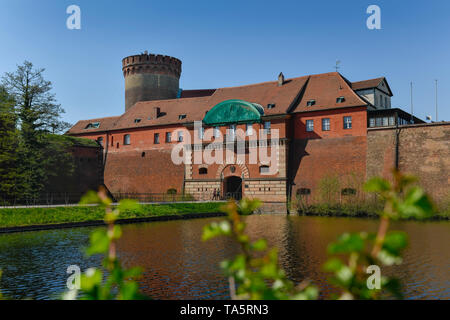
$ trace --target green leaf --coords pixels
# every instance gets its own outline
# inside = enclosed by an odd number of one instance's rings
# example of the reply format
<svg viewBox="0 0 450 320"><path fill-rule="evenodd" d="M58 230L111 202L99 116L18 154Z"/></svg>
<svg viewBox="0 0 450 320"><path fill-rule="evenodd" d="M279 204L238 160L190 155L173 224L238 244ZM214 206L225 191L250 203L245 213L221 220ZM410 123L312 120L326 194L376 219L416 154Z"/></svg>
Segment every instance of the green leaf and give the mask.
<svg viewBox="0 0 450 320"><path fill-rule="evenodd" d="M403 259L399 256L388 251L383 249L384 250L380 250L377 257L384 265L389 266L396 264L398 265L401 264L402 260Z"/></svg>
<svg viewBox="0 0 450 320"><path fill-rule="evenodd" d="M112 233L109 229L107 233L109 239L111 240L115 240L120 238L122 234L122 232L120 226L116 225L114 225L112 231Z"/></svg>
<svg viewBox="0 0 450 320"><path fill-rule="evenodd" d="M100 286L103 278L103 273L99 270L95 268L88 268L85 273L81 275L80 280L80 285L82 290L85 291L90 291L96 286Z"/></svg>
<svg viewBox="0 0 450 320"><path fill-rule="evenodd" d="M344 266L344 265L340 259L336 258L331 258L325 263L323 267L324 271L329 272L336 272Z"/></svg>
<svg viewBox="0 0 450 320"><path fill-rule="evenodd" d="M102 229L99 229L91 233L90 238L90 245L86 250L86 254L89 256L96 254L103 254L107 252L108 250L110 241L107 234L106 230Z"/></svg>
<svg viewBox="0 0 450 320"><path fill-rule="evenodd" d="M390 190L391 190L391 186L389 182L386 180L378 177L374 177L367 181L364 186L364 190L368 192L386 192Z"/></svg>
<svg viewBox="0 0 450 320"><path fill-rule="evenodd" d="M394 255L399 255L401 250L405 248L408 244L407 235L405 232L397 231L391 231L393 232L388 232L384 240L383 247L383 249L387 250L390 253Z"/></svg>
<svg viewBox="0 0 450 320"><path fill-rule="evenodd" d="M422 189L418 187L411 187L408 191L403 202L399 204L399 213L401 218L408 218L413 217L419 219L427 218L432 215L434 210L433 205L430 198L426 195Z"/></svg>
<svg viewBox="0 0 450 320"><path fill-rule="evenodd" d="M267 247L267 241L264 239L259 239L251 244L251 248L254 250L258 251L262 251L266 249Z"/></svg>
<svg viewBox="0 0 450 320"><path fill-rule="evenodd" d="M123 271L123 277L127 279L135 279L141 276L142 272L142 268L140 267L134 267Z"/></svg>
<svg viewBox="0 0 450 320"><path fill-rule="evenodd" d="M139 295L139 287L137 283L133 281L128 281L122 285L119 296L120 301L121 300L132 300L136 299Z"/></svg>
<svg viewBox="0 0 450 320"><path fill-rule="evenodd" d="M364 240L361 234L352 233L354 234L344 233L346 234L341 235L336 242L332 243L328 246L328 252L331 254L349 253L354 252L360 252L364 247Z"/></svg>
<svg viewBox="0 0 450 320"><path fill-rule="evenodd" d="M350 284L354 275L352 271L348 266L344 265L335 273L336 278L343 284L341 285L347 286Z"/></svg>
<svg viewBox="0 0 450 320"><path fill-rule="evenodd" d="M95 204L100 204L101 202L101 201L96 191L88 191L81 199L79 203L80 205Z"/></svg>
<svg viewBox="0 0 450 320"><path fill-rule="evenodd" d="M248 215L252 214L255 210L261 206L261 201L257 199L249 200L251 199L244 198L239 202L238 213L242 215Z"/></svg>
<svg viewBox="0 0 450 320"><path fill-rule="evenodd" d="M223 235L230 235L231 233L231 226L229 222L227 221L223 221L219 223L215 222L214 222L208 225L207 225L203 228L202 241L206 241L212 238Z"/></svg>

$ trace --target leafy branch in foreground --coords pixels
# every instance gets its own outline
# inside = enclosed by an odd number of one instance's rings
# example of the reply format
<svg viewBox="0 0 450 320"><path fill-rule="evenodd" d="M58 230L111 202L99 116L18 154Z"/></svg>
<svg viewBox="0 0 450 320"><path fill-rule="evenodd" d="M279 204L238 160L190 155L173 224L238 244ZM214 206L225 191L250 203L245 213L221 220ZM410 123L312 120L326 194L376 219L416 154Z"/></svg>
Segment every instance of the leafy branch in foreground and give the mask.
<svg viewBox="0 0 450 320"><path fill-rule="evenodd" d="M121 230L120 226L114 224L118 217L121 211L136 209L138 205L135 201L129 200L122 200L117 207L111 209L111 200L107 197L105 188L101 188L98 194L92 191L86 194L82 199L80 204L97 204L106 210L105 221L107 225L106 231L104 228L94 231L90 236L90 245L86 250L87 257L98 254L104 254L103 265L108 274L106 281L102 270L90 267L81 277L80 281L81 291L85 294L79 299L88 300L134 300L148 298L139 292L138 284L135 280L141 275L141 268L123 269L116 255L116 242L121 236ZM78 294L76 290L72 290L65 293L63 299L75 299Z"/></svg>
<svg viewBox="0 0 450 320"><path fill-rule="evenodd" d="M394 185L381 178L375 178L368 181L365 186L365 191L378 193L385 203L384 210L380 213L381 219L378 233L345 233L328 246L328 253L333 256L324 264L324 270L334 274L328 281L341 290L341 294L333 297L341 299L376 299L381 298L385 291L397 298L402 298L400 283L397 279L380 276L379 283L369 284L368 273L375 269L380 265L388 266L402 263L401 252L407 245L407 236L405 232L394 231L388 232L389 220L414 218L419 219L430 217L433 213L433 206L430 199L421 188L413 185L415 178L394 172ZM238 205L232 201L222 208L227 214L227 220L210 224L204 228L203 241L219 236L229 236L239 244L241 252L234 260L221 262L221 267L229 278L230 288L231 299L316 299L318 295L318 289L306 281L295 287L278 265L278 255L276 249L267 250L267 242L263 239L251 242L245 232L246 223L242 222L240 216L250 214L260 205L260 201L243 199ZM255 256L259 253L260 257Z"/></svg>
<svg viewBox="0 0 450 320"><path fill-rule="evenodd" d="M433 214L433 206L430 199L420 187L412 185L416 178L403 175L396 171L394 171L394 185L386 180L379 178L373 178L365 184L365 191L377 193L385 203L384 209L380 214L381 220L377 234L364 232L341 235L336 241L328 246L328 253L335 256L328 260L324 266L324 270L333 273L330 282L341 290L341 294L336 298L343 299L375 299L383 297L383 289L395 297L402 298L401 288L399 280L382 276L379 284L369 288L367 281L367 267L373 266L401 264L402 260L401 255L402 250L406 247L408 242L406 233L399 231L388 231L390 220L395 220L412 218L421 219L429 217ZM346 264L339 256L347 256Z"/></svg>
<svg viewBox="0 0 450 320"><path fill-rule="evenodd" d="M276 248L268 249L266 240L262 239L251 242L249 238L245 233L246 224L240 218L241 215L249 215L260 206L260 202L257 200L242 199L238 205L232 201L223 206L222 210L227 213L227 220L217 223L213 223L204 227L203 240L205 241L218 236L230 236L240 245L241 253L232 260L222 261L221 266L228 277L230 285L230 295L233 300L238 299L267 300L285 300L289 299L304 300L317 298L318 290L307 282L304 282L296 286L291 281L287 279L285 273L278 265L278 253Z"/></svg>

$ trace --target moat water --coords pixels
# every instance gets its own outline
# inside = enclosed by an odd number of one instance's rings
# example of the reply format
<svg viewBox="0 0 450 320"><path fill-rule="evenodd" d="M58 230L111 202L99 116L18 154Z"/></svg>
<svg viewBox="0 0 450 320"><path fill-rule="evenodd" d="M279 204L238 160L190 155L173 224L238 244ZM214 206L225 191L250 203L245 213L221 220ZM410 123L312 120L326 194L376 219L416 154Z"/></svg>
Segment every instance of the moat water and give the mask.
<svg viewBox="0 0 450 320"><path fill-rule="evenodd" d="M228 284L219 267L219 262L238 253L237 246L225 237L201 242L202 226L222 218L201 219L145 223L123 226L123 235L118 246L120 258L126 266L142 266L145 271L139 285L143 292L157 299L228 299ZM6 234L0 235L0 268L3 272L0 287L3 294L16 299L56 299L66 288L68 265L78 265L82 270L100 265L100 257L85 258L81 250L88 245L90 233L93 227ZM279 248L280 262L289 278L295 281L310 279L321 288L322 297L326 298L333 290L326 282L327 275L321 271L321 266L327 258L326 251L327 244L344 232L376 231L379 221L370 219L255 215L247 217L248 231L253 239L263 237L268 239L269 245ZM407 299L450 299L450 222L398 222L392 224L391 230L403 230L409 234L409 245L404 254L404 260L401 266L382 268L382 273L398 276L403 285L403 291Z"/></svg>

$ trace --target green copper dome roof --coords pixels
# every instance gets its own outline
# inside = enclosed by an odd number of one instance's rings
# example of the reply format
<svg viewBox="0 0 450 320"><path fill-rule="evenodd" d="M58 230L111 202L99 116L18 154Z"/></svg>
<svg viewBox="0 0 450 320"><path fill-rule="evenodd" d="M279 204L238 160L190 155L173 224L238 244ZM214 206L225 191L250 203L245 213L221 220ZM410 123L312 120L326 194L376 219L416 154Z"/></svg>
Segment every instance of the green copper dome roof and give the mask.
<svg viewBox="0 0 450 320"><path fill-rule="evenodd" d="M264 113L263 109L260 105L242 100L236 99L232 99L221 102L213 107L211 110L209 110L203 120L203 123L207 125L222 125L234 123L252 123L261 121L261 117Z"/></svg>

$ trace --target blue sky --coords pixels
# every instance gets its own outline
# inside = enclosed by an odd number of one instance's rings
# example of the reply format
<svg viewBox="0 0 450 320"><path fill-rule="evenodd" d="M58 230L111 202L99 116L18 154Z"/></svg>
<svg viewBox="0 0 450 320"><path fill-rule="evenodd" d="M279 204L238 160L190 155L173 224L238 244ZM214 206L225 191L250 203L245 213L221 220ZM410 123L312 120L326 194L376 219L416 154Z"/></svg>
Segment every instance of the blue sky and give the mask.
<svg viewBox="0 0 450 320"><path fill-rule="evenodd" d="M241 85L274 80L281 70L287 78L333 71L336 59L342 60L340 72L352 82L386 75L394 94L392 105L410 111L410 81L414 82L414 114L424 119L429 114L435 117L435 79L439 79L439 120L450 120L448 104L450 100L450 0L418 1L367 1L363 0L329 1L193 1L148 1L58 0L51 1L13 0L0 0L0 73L14 70L16 65L28 59L37 66L46 68L45 78L53 82L57 98L66 111L64 120L74 123L80 119L119 115L124 111L124 81L121 70L121 59L126 56L147 51L174 56L182 60L183 68L180 85L183 89L210 88ZM66 29L66 9L71 3L81 7L81 30ZM381 7L381 30L369 30L366 26L367 6L375 4Z"/></svg>

